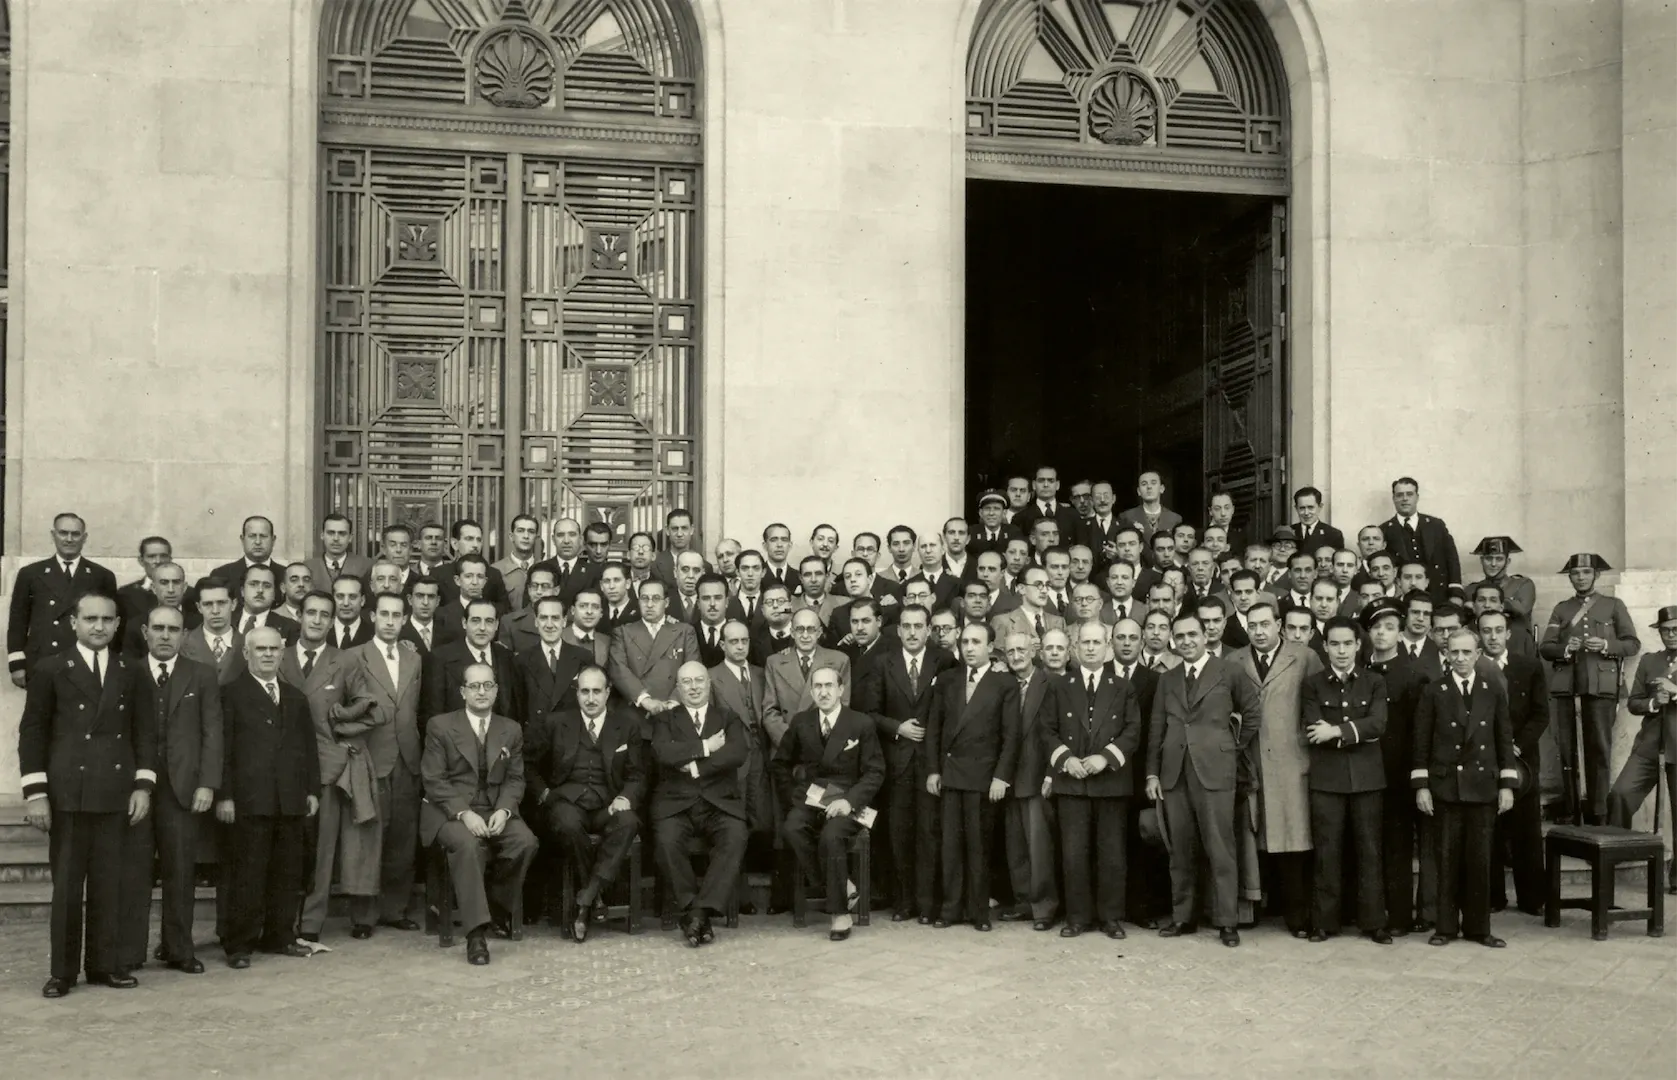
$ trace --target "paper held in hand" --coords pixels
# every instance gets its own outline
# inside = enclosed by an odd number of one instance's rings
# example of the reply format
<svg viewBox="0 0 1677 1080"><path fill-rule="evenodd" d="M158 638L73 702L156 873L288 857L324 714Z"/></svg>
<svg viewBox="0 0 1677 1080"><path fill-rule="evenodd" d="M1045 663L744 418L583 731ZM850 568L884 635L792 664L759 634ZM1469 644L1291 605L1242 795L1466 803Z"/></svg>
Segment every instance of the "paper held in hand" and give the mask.
<svg viewBox="0 0 1677 1080"><path fill-rule="evenodd" d="M811 783L806 792L806 805L814 807L827 807L834 801L844 797L845 790L835 785L829 785L824 788ZM853 810L848 816L862 827L871 829L876 817L876 811L871 806Z"/></svg>

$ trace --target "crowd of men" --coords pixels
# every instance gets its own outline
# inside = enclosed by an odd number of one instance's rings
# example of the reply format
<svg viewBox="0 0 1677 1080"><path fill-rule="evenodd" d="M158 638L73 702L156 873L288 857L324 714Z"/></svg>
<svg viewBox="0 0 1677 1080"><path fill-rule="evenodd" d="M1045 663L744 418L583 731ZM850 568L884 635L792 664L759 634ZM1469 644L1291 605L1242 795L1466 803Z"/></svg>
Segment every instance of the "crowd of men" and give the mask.
<svg viewBox="0 0 1677 1080"><path fill-rule="evenodd" d="M53 520L54 557L21 568L13 589L8 648L12 680L27 691L18 744L28 820L49 833L53 887L50 998L88 982L129 988L147 957L153 879L161 881L161 939L151 958L197 974L191 919L199 863L208 851L219 861L216 933L230 967L248 968L254 954L306 955L323 933L333 889L347 896L351 939L420 928L425 850L442 854L471 964L489 963L489 936L517 936L561 872L576 886L563 929L580 944L598 924L637 841L646 842L686 943L709 944L746 867L771 875L770 914L790 907L794 886L824 900L832 941L850 937L857 894L851 860L865 844L892 920L990 930L992 916L1060 934L1125 937L1125 921L1173 938L1211 925L1226 945L1267 914L1300 939L1326 941L1349 922L1380 945L1411 932L1502 947L1489 919L1506 905L1503 864L1512 865L1517 908L1536 915L1544 889L1538 742L1553 718L1565 785L1557 814L1624 826L1661 778L1677 799L1677 606L1660 610L1661 651L1643 656L1628 687L1630 709L1647 717L1616 785L1607 774L1622 667L1641 647L1623 603L1594 590L1603 560L1578 554L1566 566L1575 592L1538 628L1533 583L1511 570L1512 539L1488 536L1476 546L1484 577L1464 586L1457 546L1444 522L1417 511L1418 484L1393 482L1394 516L1345 540L1310 486L1295 493L1296 522L1260 539L1243 536L1229 495L1214 495L1203 529L1166 507L1159 473L1139 477L1139 504L1119 513L1112 483L1062 484L1048 466L977 498L978 521L857 533L846 556L833 526L816 526L799 560L787 525L769 524L755 548L724 538L706 559L685 509L618 545L607 525L514 517L493 563L479 522L385 527L373 557L356 550L350 520L328 514L315 557L280 563L266 517L242 523L242 556L191 583L162 536L140 541L141 579L118 588L113 572L81 556L88 529L73 512Z"/></svg>

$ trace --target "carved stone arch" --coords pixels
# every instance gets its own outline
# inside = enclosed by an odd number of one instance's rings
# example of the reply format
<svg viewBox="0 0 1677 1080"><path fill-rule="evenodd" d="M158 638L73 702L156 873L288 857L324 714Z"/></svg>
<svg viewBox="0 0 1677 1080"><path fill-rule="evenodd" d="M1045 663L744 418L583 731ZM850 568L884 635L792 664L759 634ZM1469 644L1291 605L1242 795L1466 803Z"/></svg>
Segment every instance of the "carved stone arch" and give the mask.
<svg viewBox="0 0 1677 1080"><path fill-rule="evenodd" d="M658 526L673 507L698 510L701 119L701 39L690 0L326 0L321 27L320 335L318 372L321 461L320 509L351 516L360 549L372 551L385 524L477 517L495 546L500 528L517 512L530 512L546 527L562 516L608 522L618 536Z"/></svg>
<svg viewBox="0 0 1677 1080"><path fill-rule="evenodd" d="M968 51L966 126L969 177L1016 178L1030 168L1130 174L1133 178L1194 177L1199 187L1277 195L1288 194L1288 92L1281 58L1264 19L1249 0L986 0L975 21Z"/></svg>

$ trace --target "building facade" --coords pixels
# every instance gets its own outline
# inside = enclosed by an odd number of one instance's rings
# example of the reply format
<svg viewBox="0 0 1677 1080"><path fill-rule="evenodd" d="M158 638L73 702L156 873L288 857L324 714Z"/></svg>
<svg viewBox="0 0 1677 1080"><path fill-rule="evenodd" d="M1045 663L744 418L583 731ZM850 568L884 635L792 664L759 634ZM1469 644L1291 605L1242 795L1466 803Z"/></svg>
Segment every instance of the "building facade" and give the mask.
<svg viewBox="0 0 1677 1080"><path fill-rule="evenodd" d="M1177 490L1235 485L1254 521L1278 513L1277 494L1310 483L1330 493L1326 516L1347 530L1390 516L1386 485L1400 473L1421 481L1423 510L1447 519L1465 550L1485 532L1516 536L1545 610L1566 591L1557 569L1569 551L1596 550L1620 571L1613 586L1639 616L1677 598L1677 462L1665 448L1677 414L1677 7L1649 0L368 0L12 0L3 576L46 552L52 513L75 508L90 523L89 555L132 579L137 538L163 533L192 573L234 556L244 515L272 516L285 554L307 555L326 509L349 510L365 537L386 520L471 513L497 524L524 507L644 527L676 504L694 509L704 537L754 536L768 520L872 530L961 511L1001 456L983 454L1009 401L1041 423L1074 391L1051 346L1000 347L975 387L973 365L976 203L985 183L1044 184L1244 200L1246 285L1201 292L1202 360L1141 387L1183 414L1182 424L1137 436L1203 449ZM984 226L1028 236L1043 267L1090 223L1041 210ZM14 727L22 694L0 694L0 794L17 790Z"/></svg>

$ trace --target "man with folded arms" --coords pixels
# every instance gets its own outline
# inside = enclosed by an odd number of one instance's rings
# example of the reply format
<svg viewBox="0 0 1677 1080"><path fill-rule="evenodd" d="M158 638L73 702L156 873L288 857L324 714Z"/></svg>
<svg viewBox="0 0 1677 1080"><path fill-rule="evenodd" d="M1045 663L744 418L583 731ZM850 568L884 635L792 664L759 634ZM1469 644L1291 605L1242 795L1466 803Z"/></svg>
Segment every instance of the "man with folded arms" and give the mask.
<svg viewBox="0 0 1677 1080"><path fill-rule="evenodd" d="M440 844L446 855L459 918L466 930L467 962L480 966L490 963L487 935L492 923L503 937L522 932L509 916L539 844L517 813L525 789L523 739L518 722L493 712L497 694L495 668L474 662L463 671L461 693L465 709L436 715L427 722L421 770L425 795L421 808L421 840L425 845Z"/></svg>
<svg viewBox="0 0 1677 1080"><path fill-rule="evenodd" d="M851 838L861 826L853 815L869 808L885 782L885 761L877 739L874 720L842 704L843 676L834 666L820 666L812 672L810 688L814 707L794 714L770 764L786 815L782 834L806 880L819 875L824 879L832 942L847 940L852 926L847 867ZM809 805L808 795L817 788L819 805Z"/></svg>
<svg viewBox="0 0 1677 1080"><path fill-rule="evenodd" d="M586 940L592 907L612 885L631 848L639 826L638 812L645 795L644 763L639 718L608 709L609 682L605 672L591 663L578 673L575 687L576 707L556 709L532 719L525 748L527 782L535 789L543 824L580 882L572 928L573 940L579 944ZM590 835L602 837L596 854Z"/></svg>
<svg viewBox="0 0 1677 1080"><path fill-rule="evenodd" d="M1097 925L1109 938L1121 939L1126 895L1126 839L1128 803L1134 792L1132 761L1142 738L1139 705L1130 683L1119 676L1114 665L1105 661L1107 642L1103 626L1097 621L1082 625L1077 632L1078 663L1060 689L1060 706L1042 737L1048 746L1053 803L1058 820L1066 889L1066 922L1059 934L1071 938ZM1090 881L1091 853L1095 871L1094 889Z"/></svg>

